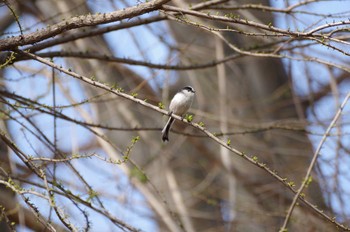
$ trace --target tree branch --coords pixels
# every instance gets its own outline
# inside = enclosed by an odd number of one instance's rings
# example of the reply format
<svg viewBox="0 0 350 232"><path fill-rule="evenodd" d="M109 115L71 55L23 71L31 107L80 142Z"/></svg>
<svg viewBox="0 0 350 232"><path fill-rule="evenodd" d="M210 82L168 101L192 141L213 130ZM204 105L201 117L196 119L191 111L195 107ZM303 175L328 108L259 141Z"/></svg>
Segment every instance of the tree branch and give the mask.
<svg viewBox="0 0 350 232"><path fill-rule="evenodd" d="M94 26L107 23L118 21L125 19L134 17L157 10L164 4L171 0L155 0L148 2L139 4L135 6L130 7L120 10L109 13L89 15L82 15L71 18L43 29L38 32L34 32L29 34L22 35L11 38L0 40L0 51L9 50L13 49L18 46L24 46L22 45L32 44L44 40L62 33L66 31L78 28L89 26Z"/></svg>
<svg viewBox="0 0 350 232"><path fill-rule="evenodd" d="M283 225L280 230L281 232L286 231L287 226L290 218L292 214L294 208L297 202L298 198L300 198L301 194L305 187L311 174L311 172L315 164L320 153L322 147L328 137L330 133L330 132L335 125L341 115L342 112L345 106L350 98L350 92L345 98L335 115L332 121L323 136L314 154L306 174L304 178L300 187L295 195L285 218Z"/></svg>

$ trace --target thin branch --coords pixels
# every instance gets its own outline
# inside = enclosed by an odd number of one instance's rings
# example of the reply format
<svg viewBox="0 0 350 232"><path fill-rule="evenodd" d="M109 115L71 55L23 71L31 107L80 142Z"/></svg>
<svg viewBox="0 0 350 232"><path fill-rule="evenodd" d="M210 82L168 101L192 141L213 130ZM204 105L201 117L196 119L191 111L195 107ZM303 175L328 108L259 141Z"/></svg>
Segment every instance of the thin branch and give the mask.
<svg viewBox="0 0 350 232"><path fill-rule="evenodd" d="M3 1L8 8L15 19L16 22L19 28L20 33L21 35L19 36L23 36L23 30L21 25L19 21L19 18L17 14L13 8L12 8L10 4L7 0L3 0Z"/></svg>
<svg viewBox="0 0 350 232"><path fill-rule="evenodd" d="M157 64L145 61L137 60L126 58L122 58L95 53L87 52L62 51L50 51L52 52L37 53L38 56L51 58L54 57L76 57L86 59L93 59L102 60L110 62L125 63L123 64L131 65L142 66L155 69L172 70L193 70L209 68L214 67L219 64L225 63L242 57L242 55L238 54L231 55L226 57L201 64L182 65L180 64L173 65L165 64ZM17 60L21 60L20 58Z"/></svg>
<svg viewBox="0 0 350 232"><path fill-rule="evenodd" d="M294 197L291 205L290 206L286 216L283 224L280 230L281 232L286 231L287 226L297 201L300 197L300 196L308 181L311 174L311 172L315 164L320 153L322 147L328 137L330 133L330 132L335 125L341 114L350 97L350 93L348 93L334 117L332 121L324 134L324 135L319 144L314 154L305 176L300 187Z"/></svg>
<svg viewBox="0 0 350 232"><path fill-rule="evenodd" d="M186 14L219 22L219 21L224 22L249 26L256 29L257 28L266 31L277 33L279 33L288 37L292 36L298 38L304 37L308 39L318 39L316 38L325 39L332 39L325 34L317 34L316 32L329 28L340 26L345 26L350 24L350 20L345 20L337 22L328 23L320 26L316 28L310 30L306 32L293 31L289 29L283 29L270 25L263 24L252 21L246 19L242 19L233 15L220 16L218 15L213 15L209 13L204 13L192 10L184 9L168 5L164 5L160 8L165 11L176 12L181 13L186 15ZM336 29L339 30L339 28Z"/></svg>
<svg viewBox="0 0 350 232"><path fill-rule="evenodd" d="M294 14L296 13L305 14L325 17L327 15L314 13L313 12L298 10L294 10L297 8L314 2L318 2L321 0L308 0L306 1L302 1L297 3L293 5L291 5L285 8L278 8L260 4L250 4L236 5L230 6L232 5L224 6L216 6L210 7L210 9L219 10L228 10L232 11L239 10L259 10L263 12L283 13L284 14Z"/></svg>

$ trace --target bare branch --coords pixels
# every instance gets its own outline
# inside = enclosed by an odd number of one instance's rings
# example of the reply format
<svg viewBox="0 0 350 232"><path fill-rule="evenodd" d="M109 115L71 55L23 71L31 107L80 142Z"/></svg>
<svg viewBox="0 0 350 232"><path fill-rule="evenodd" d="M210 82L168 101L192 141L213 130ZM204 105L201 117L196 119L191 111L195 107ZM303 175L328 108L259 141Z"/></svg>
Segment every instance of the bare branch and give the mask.
<svg viewBox="0 0 350 232"><path fill-rule="evenodd" d="M316 162L324 143L329 136L330 132L335 125L342 113L345 106L348 102L350 98L350 92L345 98L342 103L329 126L325 132L314 154L305 176L303 180L301 185L296 193L290 206L286 216L283 224L280 230L282 232L286 230L289 221L292 214L294 208L297 202L298 198L300 198L301 194L305 187L308 181L311 174L311 172ZM349 228L346 229L349 230Z"/></svg>
<svg viewBox="0 0 350 232"><path fill-rule="evenodd" d="M109 13L102 14L88 15L83 15L76 17L71 18L64 21L48 27L39 31L40 32L35 32L11 38L0 40L0 51L10 50L16 47L35 43L54 36L66 31L83 27L90 26L94 26L107 23L114 22L134 17L157 10L164 4L171 0L154 0L147 2L138 4L137 6L133 6L125 9Z"/></svg>

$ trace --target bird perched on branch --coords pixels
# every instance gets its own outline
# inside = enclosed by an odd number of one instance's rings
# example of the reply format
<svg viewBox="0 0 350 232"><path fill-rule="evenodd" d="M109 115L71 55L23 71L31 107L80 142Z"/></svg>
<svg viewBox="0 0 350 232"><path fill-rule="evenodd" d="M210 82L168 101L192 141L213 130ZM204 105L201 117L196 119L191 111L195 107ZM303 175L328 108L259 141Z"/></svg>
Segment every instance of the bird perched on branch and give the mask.
<svg viewBox="0 0 350 232"><path fill-rule="evenodd" d="M174 96L170 103L169 108L170 115L174 114L178 115L182 117L188 110L191 106L194 98L195 92L195 90L190 86L186 86L177 92ZM162 131L162 141L165 142L165 141L169 141L169 131L175 119L171 117L169 117L169 119L164 127Z"/></svg>

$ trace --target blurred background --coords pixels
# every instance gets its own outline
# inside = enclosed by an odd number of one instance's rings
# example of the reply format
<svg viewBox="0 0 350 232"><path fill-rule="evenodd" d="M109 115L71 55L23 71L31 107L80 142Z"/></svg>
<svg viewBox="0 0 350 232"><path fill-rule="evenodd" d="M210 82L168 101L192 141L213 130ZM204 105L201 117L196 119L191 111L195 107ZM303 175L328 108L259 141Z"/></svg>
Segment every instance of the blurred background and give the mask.
<svg viewBox="0 0 350 232"><path fill-rule="evenodd" d="M291 191L261 168L230 152L197 130L177 121L172 129L169 143L162 143L160 130L168 118L152 110L85 83L39 62L20 55L11 62L11 51L0 52L1 70L0 109L1 113L0 194L0 231L103 231L278 231L281 227L294 195ZM190 110L195 122L203 122L206 128L224 141L230 141L232 147L263 163L287 181L294 189L298 189L303 180L316 148L344 98L349 92L349 1L266 1L215 0L203 1L174 0L161 9L121 21L64 31L55 37L18 47L74 72L118 89L154 105L163 104L166 109L172 96L183 86L192 85L196 91L196 98ZM350 225L350 176L347 169L350 164L350 108L347 104L323 146L303 194L305 199L344 226ZM10 0L0 3L0 20L1 42L6 38L34 33L77 16L100 15L143 3L135 0L68 0L52 1L30 0ZM301 202L295 207L288 225L288 231L337 231L336 225Z"/></svg>

